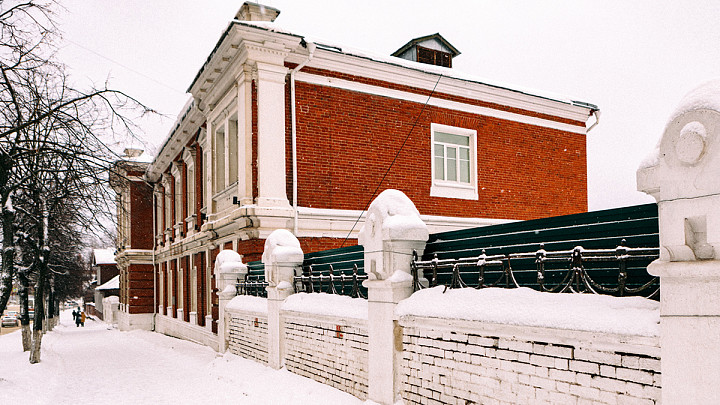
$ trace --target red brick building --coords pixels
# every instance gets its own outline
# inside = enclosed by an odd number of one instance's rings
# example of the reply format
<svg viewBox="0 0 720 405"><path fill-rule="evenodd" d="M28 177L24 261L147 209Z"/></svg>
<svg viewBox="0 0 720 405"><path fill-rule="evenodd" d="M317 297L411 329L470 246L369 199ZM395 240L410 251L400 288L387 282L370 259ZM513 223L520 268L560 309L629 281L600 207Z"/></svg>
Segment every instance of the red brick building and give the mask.
<svg viewBox="0 0 720 405"><path fill-rule="evenodd" d="M364 209L379 192L390 187L403 191L414 202L432 232L587 211L586 132L597 121L595 105L493 85L451 69L452 59L460 53L439 34L414 39L390 56L373 56L345 50L339 45L313 42L298 34L283 31L271 23L280 11L247 2L228 26L188 89L192 97L154 160L142 167L128 159L129 190L119 189L123 207L118 262L121 269L121 310L129 317L142 314L146 326L152 313L179 327L195 328L199 336L214 329L212 262L221 249L235 249L246 261L259 260L266 236L279 227L291 230L299 239L305 252L322 250L356 243Z"/></svg>

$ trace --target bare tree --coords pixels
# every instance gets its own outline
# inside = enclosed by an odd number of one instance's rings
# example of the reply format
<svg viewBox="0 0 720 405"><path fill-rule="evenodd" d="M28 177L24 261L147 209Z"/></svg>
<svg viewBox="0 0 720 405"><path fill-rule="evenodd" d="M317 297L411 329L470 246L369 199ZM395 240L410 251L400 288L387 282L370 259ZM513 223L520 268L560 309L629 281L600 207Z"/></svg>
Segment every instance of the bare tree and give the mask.
<svg viewBox="0 0 720 405"><path fill-rule="evenodd" d="M57 245L60 240L80 240L78 233L103 230L103 224L112 223L113 215L111 192L107 186L107 175L118 156L101 140L119 136L134 136L136 129L131 116L145 114L152 111L124 93L107 87L84 90L76 89L68 82L65 67L54 59L52 40L58 33L52 18L54 4L40 3L34 0L22 1L0 0L0 197L2 236L2 266L0 270L0 312L5 309L15 277L19 281L21 300L25 298L22 322L27 327L27 297L30 283L34 282L35 312L31 362L39 361L43 327L45 299L54 288L53 283L67 273L67 264L53 249L75 250Z"/></svg>

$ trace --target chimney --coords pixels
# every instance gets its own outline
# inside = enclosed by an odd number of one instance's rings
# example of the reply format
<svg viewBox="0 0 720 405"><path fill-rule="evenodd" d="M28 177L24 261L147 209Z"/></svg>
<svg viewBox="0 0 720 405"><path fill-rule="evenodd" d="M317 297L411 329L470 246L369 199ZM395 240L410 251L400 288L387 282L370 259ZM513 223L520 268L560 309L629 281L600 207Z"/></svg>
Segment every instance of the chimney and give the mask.
<svg viewBox="0 0 720 405"><path fill-rule="evenodd" d="M262 21L273 22L280 13L280 10L254 2L246 1L237 13L235 17L236 20L245 21Z"/></svg>
<svg viewBox="0 0 720 405"><path fill-rule="evenodd" d="M125 156L129 158L135 158L141 156L144 151L141 149L129 148L125 148L124 151Z"/></svg>

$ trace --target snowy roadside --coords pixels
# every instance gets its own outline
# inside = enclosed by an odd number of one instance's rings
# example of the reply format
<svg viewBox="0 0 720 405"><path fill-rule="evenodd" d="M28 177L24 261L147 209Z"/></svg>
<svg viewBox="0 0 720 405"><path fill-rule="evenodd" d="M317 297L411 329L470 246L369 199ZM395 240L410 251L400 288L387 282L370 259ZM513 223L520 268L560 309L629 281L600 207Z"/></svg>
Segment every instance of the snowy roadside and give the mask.
<svg viewBox="0 0 720 405"><path fill-rule="evenodd" d="M0 336L0 403L47 404L105 403L110 404L199 404L203 403L228 404L370 404L333 388L283 370L275 370L231 354L219 355L209 348L185 341L146 331L121 332L100 321L87 320L84 328L74 327L70 311L63 311L59 325L44 337L41 363L34 365L28 363L28 353L22 353L20 331Z"/></svg>

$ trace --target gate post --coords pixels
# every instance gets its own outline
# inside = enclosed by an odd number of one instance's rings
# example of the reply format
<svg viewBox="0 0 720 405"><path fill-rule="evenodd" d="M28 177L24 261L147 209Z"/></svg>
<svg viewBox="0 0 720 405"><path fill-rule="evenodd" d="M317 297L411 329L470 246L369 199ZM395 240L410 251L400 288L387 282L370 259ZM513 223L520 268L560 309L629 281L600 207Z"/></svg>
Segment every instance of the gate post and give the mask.
<svg viewBox="0 0 720 405"><path fill-rule="evenodd" d="M217 282L218 295L219 299L218 334L218 351L222 353L226 352L228 339L227 321L225 318L225 309L227 305L237 294L236 286L237 280L248 272L247 266L242 263L242 257L236 252L232 250L222 250L217 256L215 262L215 274Z"/></svg>
<svg viewBox="0 0 720 405"><path fill-rule="evenodd" d="M394 313L397 303L413 294L412 277L409 273L413 250L422 255L428 236L428 230L411 200L401 192L396 190L385 190L373 201L368 210L365 223L359 233L359 244L364 247L364 268L369 277L363 284L368 290L368 399L383 405L394 404L400 391L399 367L402 354L402 329L398 326Z"/></svg>
<svg viewBox="0 0 720 405"><path fill-rule="evenodd" d="M294 292L293 279L304 260L304 254L297 239L290 231L283 229L277 229L270 234L266 240L262 260L265 266L265 279L269 284L267 288L268 322L267 330L268 336L268 365L276 370L284 366L284 328L283 321L280 315L281 306L285 299Z"/></svg>
<svg viewBox="0 0 720 405"><path fill-rule="evenodd" d="M715 386L720 379L720 81L705 84L687 95L669 121L654 156L639 168L637 173L638 189L653 196L658 201L661 256L647 268L649 273L660 277L661 301L660 341L661 345L662 401L666 404L720 404L720 390Z"/></svg>

